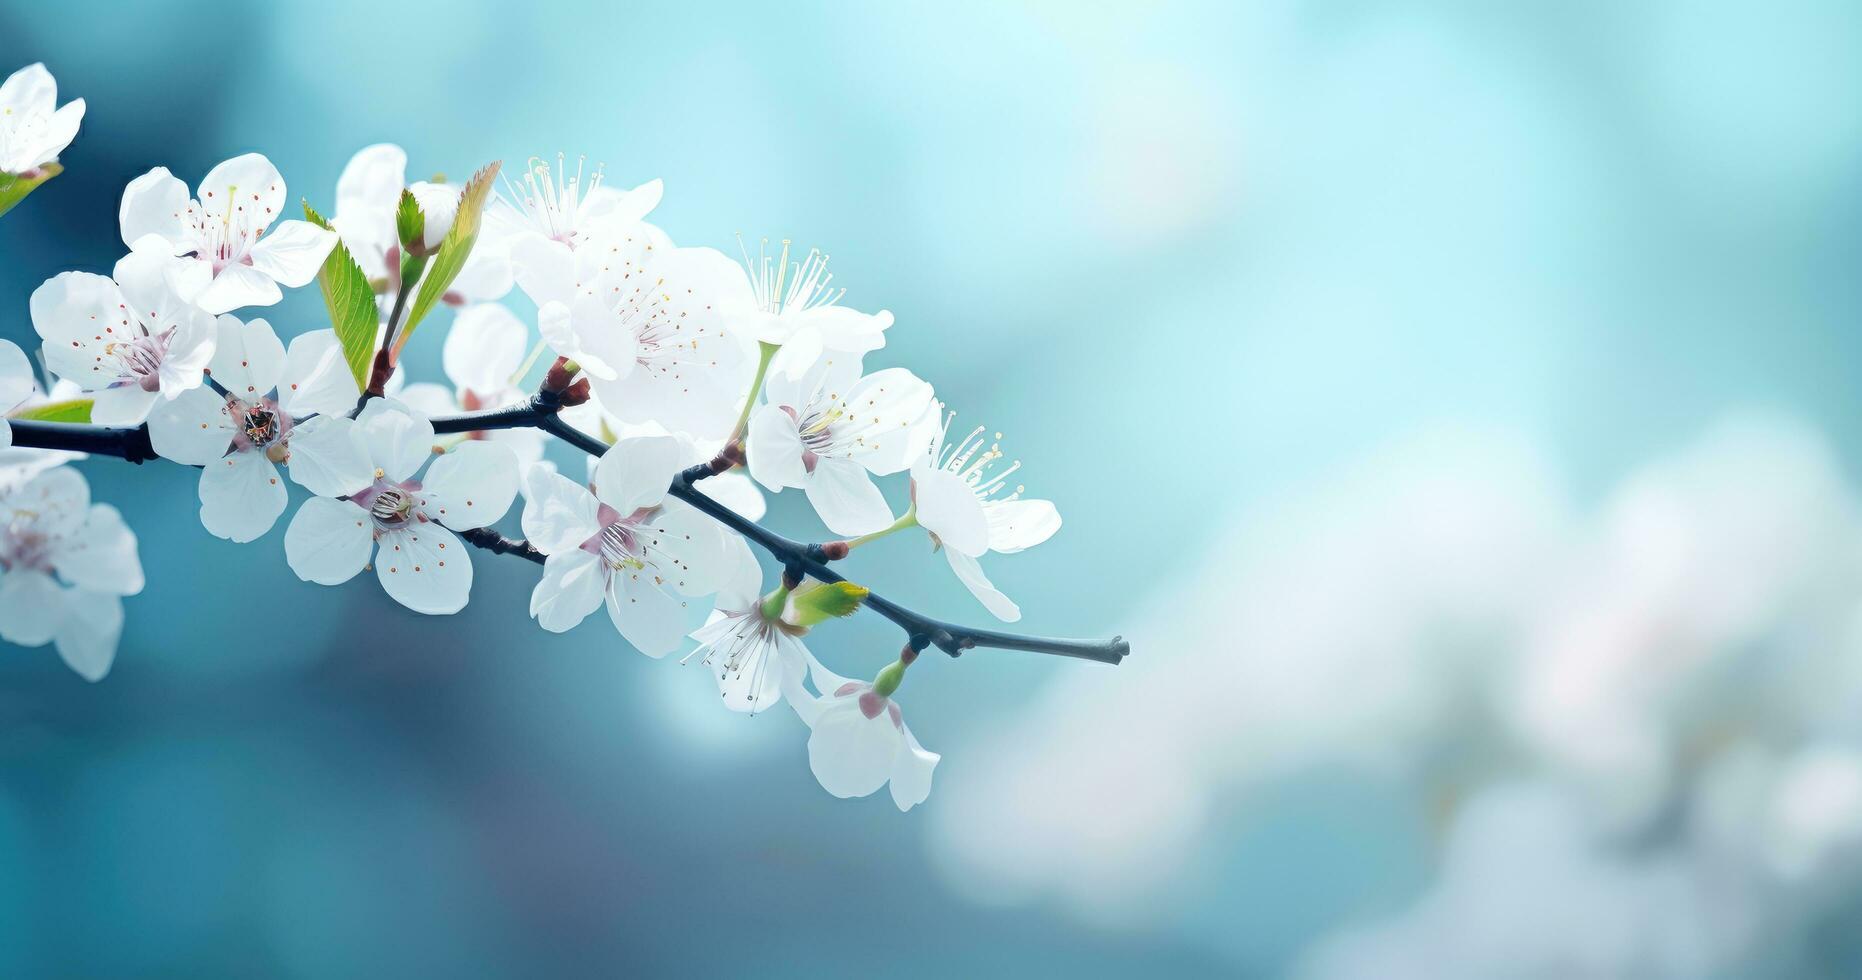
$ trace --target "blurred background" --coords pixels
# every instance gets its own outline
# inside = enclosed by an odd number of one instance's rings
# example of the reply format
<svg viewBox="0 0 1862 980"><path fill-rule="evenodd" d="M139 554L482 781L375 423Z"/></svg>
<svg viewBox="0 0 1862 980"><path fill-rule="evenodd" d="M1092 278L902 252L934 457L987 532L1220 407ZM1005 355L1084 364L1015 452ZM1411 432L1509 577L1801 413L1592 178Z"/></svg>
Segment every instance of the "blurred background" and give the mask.
<svg viewBox="0 0 1862 980"><path fill-rule="evenodd" d="M877 364L908 365L1022 460L1029 494L1056 499L1067 524L1046 546L986 564L1036 633L1128 636L1136 652L1119 668L993 651L926 660L902 695L919 738L944 756L929 803L901 815L885 797L834 801L809 776L802 725L786 710L747 720L719 709L709 675L631 653L599 617L560 637L526 618L532 566L481 558L469 609L437 621L403 611L365 580L332 590L300 584L282 561L282 526L249 547L216 540L198 527L192 471L89 460L80 468L138 531L147 572L111 677L88 686L46 649L0 648L0 975L772 975L777 976L1814 977L1862 975L1862 339L1862 8L1843 2L1073 4L518 6L461 0L448 4L12 4L0 9L0 73L40 59L90 109L61 175L0 222L0 335L34 347L26 297L59 270L107 271L121 251L115 209L126 181L161 164L192 184L218 160L257 149L326 213L343 162L373 141L406 146L410 177L563 152L603 163L618 186L665 178L658 222L680 243L734 249L737 232L824 247L850 304L898 316ZM918 537L902 535L858 555L851 573L938 615L987 619ZM898 647L891 627L862 616L811 643L841 673L867 677ZM266 314L285 336L323 325L313 290ZM415 380L440 380L438 322L410 345ZM773 502L772 522L803 538L819 529L800 497Z"/></svg>

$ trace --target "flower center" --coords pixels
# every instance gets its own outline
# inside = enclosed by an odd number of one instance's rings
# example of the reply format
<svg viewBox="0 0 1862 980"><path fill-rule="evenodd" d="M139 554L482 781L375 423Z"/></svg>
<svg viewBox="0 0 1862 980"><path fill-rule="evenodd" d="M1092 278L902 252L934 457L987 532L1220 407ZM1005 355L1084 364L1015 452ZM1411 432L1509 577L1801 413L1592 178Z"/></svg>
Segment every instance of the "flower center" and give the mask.
<svg viewBox="0 0 1862 980"><path fill-rule="evenodd" d="M237 202L238 187L229 185L221 191L204 190L208 200L214 200L218 194L224 193L224 199L215 201L223 209L220 215L211 215L197 202L190 202L186 215L195 258L210 263L214 276L234 264L250 264L249 253L251 246L266 230L267 222L258 218Z"/></svg>
<svg viewBox="0 0 1862 980"><path fill-rule="evenodd" d="M171 329L155 334L145 334L129 340L113 342L105 345L105 354L117 357L120 377L111 387L123 387L134 385L149 393L160 389L159 371L175 331Z"/></svg>
<svg viewBox="0 0 1862 980"><path fill-rule="evenodd" d="M946 443L946 450L939 463L940 467L959 476L979 499L988 502L1005 502L1017 499L1026 487L1018 485L1006 496L999 498L994 497L1006 484L1006 479L1020 468L1021 462L1017 460L998 470L994 465L1006 457L998 443L992 440L986 448L982 437L985 427L978 426L956 444ZM944 428L946 433L954 416L954 411L946 419ZM1002 433L996 432L993 440L1002 439Z"/></svg>
<svg viewBox="0 0 1862 980"><path fill-rule="evenodd" d="M37 527L38 513L25 510L14 510L10 522L0 533L0 568L10 571L27 570L51 572L51 541L49 537Z"/></svg>
<svg viewBox="0 0 1862 980"><path fill-rule="evenodd" d="M586 157L578 158L578 170L572 178L567 175L563 154L558 153L554 174L546 162L532 156L520 188L505 177L505 184L509 202L527 221L548 238L573 246L579 228L581 204L601 186L605 166L598 164L590 177L585 191L582 186ZM558 182L557 172L564 178Z"/></svg>
<svg viewBox="0 0 1862 980"><path fill-rule="evenodd" d="M846 292L830 288L832 274L826 271L828 256L812 248L806 258L790 265L791 240L783 239L779 256L773 258L767 254L768 239L762 239L756 261L750 259L739 235L740 252L751 282L758 308L775 315L835 304Z"/></svg>
<svg viewBox="0 0 1862 980"><path fill-rule="evenodd" d="M410 519L415 502L414 495L399 485L388 485L379 490L369 503L370 513L378 526L384 529L394 529L404 526Z"/></svg>

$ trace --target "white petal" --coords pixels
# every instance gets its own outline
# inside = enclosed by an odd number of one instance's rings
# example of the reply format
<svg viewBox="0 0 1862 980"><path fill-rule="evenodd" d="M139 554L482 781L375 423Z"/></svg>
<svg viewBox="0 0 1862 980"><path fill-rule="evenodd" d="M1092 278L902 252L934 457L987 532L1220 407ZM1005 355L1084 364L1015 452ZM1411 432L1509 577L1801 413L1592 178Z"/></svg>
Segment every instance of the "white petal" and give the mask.
<svg viewBox="0 0 1862 980"><path fill-rule="evenodd" d="M1006 622L1017 622L1022 617L1018 605L993 586L982 570L979 562L974 558L947 547L944 552L952 570L975 597L996 617Z"/></svg>
<svg viewBox="0 0 1862 980"><path fill-rule="evenodd" d="M462 443L432 463L418 495L422 512L453 530L468 530L489 525L502 517L516 497L519 475L516 459L507 447L494 442L474 440Z"/></svg>
<svg viewBox="0 0 1862 980"><path fill-rule="evenodd" d="M321 415L295 426L288 437L288 472L292 480L318 496L329 497L345 496L356 493L372 484L374 468L367 449L354 422L339 415Z"/></svg>
<svg viewBox="0 0 1862 980"><path fill-rule="evenodd" d="M391 396L418 412L429 417L460 411L460 406L451 387L431 382L416 382L402 387Z"/></svg>
<svg viewBox="0 0 1862 980"><path fill-rule="evenodd" d="M896 473L909 467L925 450L919 424L932 403L933 387L905 369L891 367L859 378L843 398L850 421L866 426L857 457L869 470L880 475Z"/></svg>
<svg viewBox="0 0 1862 980"><path fill-rule="evenodd" d="M434 440L433 426L427 418L392 398L373 398L355 420L374 465L382 469L389 480L398 482L410 479L431 454Z"/></svg>
<svg viewBox="0 0 1862 980"><path fill-rule="evenodd" d="M203 526L215 536L239 543L252 541L268 532L287 505L288 493L274 465L261 450L244 450L205 465L199 482L200 516Z"/></svg>
<svg viewBox="0 0 1862 980"><path fill-rule="evenodd" d="M571 629L602 605L605 590L606 574L600 559L589 553L577 549L550 556L545 562L543 575L533 590L529 612L545 630L561 633Z"/></svg>
<svg viewBox="0 0 1862 980"><path fill-rule="evenodd" d="M757 407L752 414L746 436L746 459L751 476L772 492L778 492L787 487L807 486L808 474L803 455L805 449L795 419L776 405L765 404Z"/></svg>
<svg viewBox="0 0 1862 980"><path fill-rule="evenodd" d="M37 390L33 367L21 348L10 341L0 340L0 416L10 411L31 396Z"/></svg>
<svg viewBox="0 0 1862 980"><path fill-rule="evenodd" d="M108 504L92 504L82 526L59 541L53 554L53 565L60 578L73 586L93 592L122 596L133 595L142 591L145 583L135 535L124 522L119 512Z"/></svg>
<svg viewBox="0 0 1862 980"><path fill-rule="evenodd" d="M124 245L133 247L146 236L155 236L168 243L170 255L186 238L186 213L190 205L187 186L164 167L157 167L131 181L126 187L119 209L120 228Z"/></svg>
<svg viewBox="0 0 1862 980"><path fill-rule="evenodd" d="M39 646L53 639L66 614L68 601L66 591L48 575L37 571L22 569L0 574L0 639L21 646Z"/></svg>
<svg viewBox="0 0 1862 980"><path fill-rule="evenodd" d="M428 524L382 533L375 562L378 579L391 597L413 611L431 615L444 615L458 612L467 604L473 577L471 562L458 538L445 528Z"/></svg>
<svg viewBox="0 0 1862 980"><path fill-rule="evenodd" d="M575 296L576 259L567 245L536 235L524 235L512 243L509 254L517 284L534 303L541 307L551 302L570 304Z"/></svg>
<svg viewBox="0 0 1862 980"><path fill-rule="evenodd" d="M522 365L528 346L528 331L525 325L502 304L482 303L465 308L456 315L443 347L443 365L445 373L455 386L483 395L503 390L511 385L511 377Z"/></svg>
<svg viewBox="0 0 1862 980"><path fill-rule="evenodd" d="M248 402L264 397L278 386L284 367L285 349L266 320L257 318L246 324L230 314L222 314L216 320L217 342L209 367L210 376L232 395Z"/></svg>
<svg viewBox="0 0 1862 980"><path fill-rule="evenodd" d="M285 549L288 564L301 579L325 585L337 585L350 579L368 563L374 540L368 511L352 503L314 496L301 506L285 533Z"/></svg>
<svg viewBox="0 0 1862 980"><path fill-rule="evenodd" d="M303 220L286 220L281 222L254 246L248 254L252 267L284 286L295 288L305 286L314 278L338 239L336 234Z"/></svg>
<svg viewBox="0 0 1862 980"><path fill-rule="evenodd" d="M676 498L667 498L638 533L652 571L685 596L711 595L733 571L725 549L726 533L720 524Z"/></svg>
<svg viewBox="0 0 1862 980"><path fill-rule="evenodd" d="M43 341L46 364L55 375L73 380L87 391L101 390L122 375L118 358L106 351L110 344L142 333L126 307L128 302L114 282L107 277L84 272L65 272L45 281L30 294L29 309L34 329Z"/></svg>
<svg viewBox="0 0 1862 980"><path fill-rule="evenodd" d="M236 225L242 222L248 227L257 228L268 225L279 217L285 202L286 189L284 181L274 165L263 154L249 153L225 161L211 169L200 183L198 199L206 215L217 218L231 214L231 221Z"/></svg>
<svg viewBox="0 0 1862 980"><path fill-rule="evenodd" d="M982 505L968 484L955 474L943 469L933 469L921 466L913 470L914 499L919 524L937 536L945 547L973 557L982 555L988 549L988 524Z"/></svg>
<svg viewBox="0 0 1862 980"><path fill-rule="evenodd" d="M500 299L510 292L514 284L514 276L508 254L501 248L481 235L460 271L451 284L446 295L448 302L457 299L466 303L481 303Z"/></svg>
<svg viewBox="0 0 1862 980"><path fill-rule="evenodd" d="M616 441L602 456L595 469L596 494L601 501L625 516L640 508L654 506L664 498L672 479L681 470L682 448L678 440L669 434L629 436Z"/></svg>
<svg viewBox="0 0 1862 980"><path fill-rule="evenodd" d="M796 315L799 322L798 333L817 333L825 349L857 354L877 349L884 345L884 331L892 325L893 317L890 312L882 311L876 314L868 314L839 305L813 307Z"/></svg>
<svg viewBox="0 0 1862 980"><path fill-rule="evenodd" d="M927 799L931 789L933 770L942 757L923 748L913 736L908 726L901 726L903 744L896 756L890 780L890 790L895 803L901 811L906 811Z"/></svg>
<svg viewBox="0 0 1862 980"><path fill-rule="evenodd" d="M235 264L227 266L216 275L210 285L196 297L197 304L207 313L218 314L248 306L267 306L275 304L283 297L274 279L253 267Z"/></svg>
<svg viewBox="0 0 1862 980"><path fill-rule="evenodd" d="M856 697L835 699L815 721L808 743L810 767L823 788L836 797L844 798L868 796L885 784L891 776L895 757L901 743L901 736L886 711L869 720L860 712Z"/></svg>
<svg viewBox="0 0 1862 980"><path fill-rule="evenodd" d="M525 476L525 506L521 522L523 532L532 545L547 555L568 554L602 530L598 521L599 502L587 488L555 472L533 467Z"/></svg>
<svg viewBox="0 0 1862 980"><path fill-rule="evenodd" d="M76 136L86 111L85 99L74 99L52 113L38 133L28 155L39 158L29 166L53 162L66 149Z"/></svg>
<svg viewBox="0 0 1862 980"><path fill-rule="evenodd" d="M68 610L54 637L57 651L66 664L87 681L97 682L107 675L112 666L124 623L124 614L121 601L117 596L75 590L67 594Z"/></svg>
<svg viewBox="0 0 1862 980"><path fill-rule="evenodd" d="M614 572L606 597L610 619L623 638L642 653L655 658L663 657L681 646L696 610L684 599L674 594L667 588L656 584L652 572L629 568Z"/></svg>
<svg viewBox="0 0 1862 980"><path fill-rule="evenodd" d="M754 481L742 473L734 470L704 479L696 485L699 491L750 521L760 521L766 513L767 505L764 497Z"/></svg>
<svg viewBox="0 0 1862 980"><path fill-rule="evenodd" d="M851 459L820 458L805 487L806 496L824 523L837 534L845 536L861 535L880 530L893 523L893 515L883 495L861 464Z"/></svg>
<svg viewBox="0 0 1862 980"><path fill-rule="evenodd" d="M33 63L10 74L4 83L0 83L0 111L10 110L12 115L44 114L52 111L56 103L56 83L54 78L42 63Z"/></svg>
<svg viewBox="0 0 1862 980"><path fill-rule="evenodd" d="M743 537L735 533L722 534L721 561L724 571L718 578L717 603L721 608L747 608L762 592L763 572L755 553Z"/></svg>
<svg viewBox="0 0 1862 980"><path fill-rule="evenodd" d="M81 473L71 467L57 467L40 473L4 499L4 507L11 512L25 511L35 515L34 528L50 539L76 534L89 517L90 497L88 484Z"/></svg>
<svg viewBox="0 0 1862 980"><path fill-rule="evenodd" d="M157 402L163 400L158 391L145 391L134 385L106 388L92 392L93 403L91 414L91 423L108 426L128 427L140 424L145 420Z"/></svg>
<svg viewBox="0 0 1862 980"><path fill-rule="evenodd" d="M400 147L392 144L374 144L359 151L347 162L338 180L335 201L335 212L339 217L359 212L367 212L387 216L386 226L392 229L392 216L405 183L406 154Z"/></svg>
<svg viewBox="0 0 1862 980"><path fill-rule="evenodd" d="M1039 544L1051 537L1061 527L1061 518L1053 503L1048 500L1020 498L1015 500L993 502L985 505L984 509L989 528L989 547L992 552L1011 554Z"/></svg>
<svg viewBox="0 0 1862 980"><path fill-rule="evenodd" d="M292 339L286 355L284 378L279 390L281 407L293 417L300 418L313 414L345 415L353 410L361 393L332 329L307 332Z"/></svg>
<svg viewBox="0 0 1862 980"><path fill-rule="evenodd" d="M203 466L218 460L228 452L236 431L236 426L229 416L226 399L205 387L187 390L173 400L163 400L153 408L148 417L149 434L154 449L162 457L184 465Z"/></svg>
<svg viewBox="0 0 1862 980"><path fill-rule="evenodd" d="M178 397L181 392L201 387L203 375L217 349L217 331L214 318L191 305L172 310L162 322L172 326L174 330L158 371L158 385L163 396L168 399Z"/></svg>

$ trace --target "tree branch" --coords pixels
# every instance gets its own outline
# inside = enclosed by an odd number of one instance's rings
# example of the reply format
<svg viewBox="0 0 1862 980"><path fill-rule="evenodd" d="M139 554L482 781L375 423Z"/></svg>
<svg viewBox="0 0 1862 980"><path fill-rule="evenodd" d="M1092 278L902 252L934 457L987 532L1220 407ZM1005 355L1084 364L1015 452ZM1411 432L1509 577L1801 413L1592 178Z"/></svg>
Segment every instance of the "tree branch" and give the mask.
<svg viewBox="0 0 1862 980"><path fill-rule="evenodd" d="M865 605L903 629L914 648L932 644L954 657L969 649L981 647L1039 652L1117 665L1129 652L1129 643L1120 636L1105 640L1046 638L959 625L925 616L869 590ZM715 460L689 467L673 478L668 493L746 537L774 557L791 576L807 575L829 583L845 580L829 566L829 556L823 545L792 540L730 510L696 488L698 481L728 469L733 461L728 449ZM31 420L10 420L15 447L74 451L123 459L135 463L156 458L145 425L129 429ZM535 427L590 455L600 457L609 445L570 426L558 416L564 402L560 393L545 389L522 404L500 409L433 417L435 434ZM522 539L511 539L487 527L457 533L471 545L499 554L510 554L540 564L545 557Z"/></svg>

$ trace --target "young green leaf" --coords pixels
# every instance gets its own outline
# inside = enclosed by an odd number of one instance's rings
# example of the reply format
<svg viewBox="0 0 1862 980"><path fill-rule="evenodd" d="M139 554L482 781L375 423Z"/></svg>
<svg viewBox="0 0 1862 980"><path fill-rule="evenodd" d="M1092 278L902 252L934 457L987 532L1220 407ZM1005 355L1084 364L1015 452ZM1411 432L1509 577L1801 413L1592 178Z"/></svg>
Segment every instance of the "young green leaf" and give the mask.
<svg viewBox="0 0 1862 980"><path fill-rule="evenodd" d="M93 399L74 399L70 400L45 403L20 410L8 416L14 419L74 423L86 423L90 422Z"/></svg>
<svg viewBox="0 0 1862 980"><path fill-rule="evenodd" d="M19 175L0 173L0 215L4 215L36 188L62 172L62 166L56 163L49 163L38 168L32 177L28 177Z"/></svg>
<svg viewBox="0 0 1862 980"><path fill-rule="evenodd" d="M791 597L792 620L797 626L811 627L831 618L847 617L857 611L869 593L868 589L855 583L843 581L834 583L819 583L794 592Z"/></svg>
<svg viewBox="0 0 1862 980"><path fill-rule="evenodd" d="M458 208L451 227L429 264L417 295L404 323L398 330L395 345L397 349L404 344L417 325L440 301L463 267L477 239L483 215L500 163L493 162L480 170L467 182L461 194Z"/></svg>
<svg viewBox="0 0 1862 980"><path fill-rule="evenodd" d="M373 363L379 323L375 295L364 273L340 239L326 259L318 275L319 285L337 337L360 390L366 386ZM330 231L330 224L305 201L303 207L308 221Z"/></svg>
<svg viewBox="0 0 1862 980"><path fill-rule="evenodd" d="M409 250L424 239L425 215L411 191L403 187L396 215L396 223L398 238L404 250Z"/></svg>

